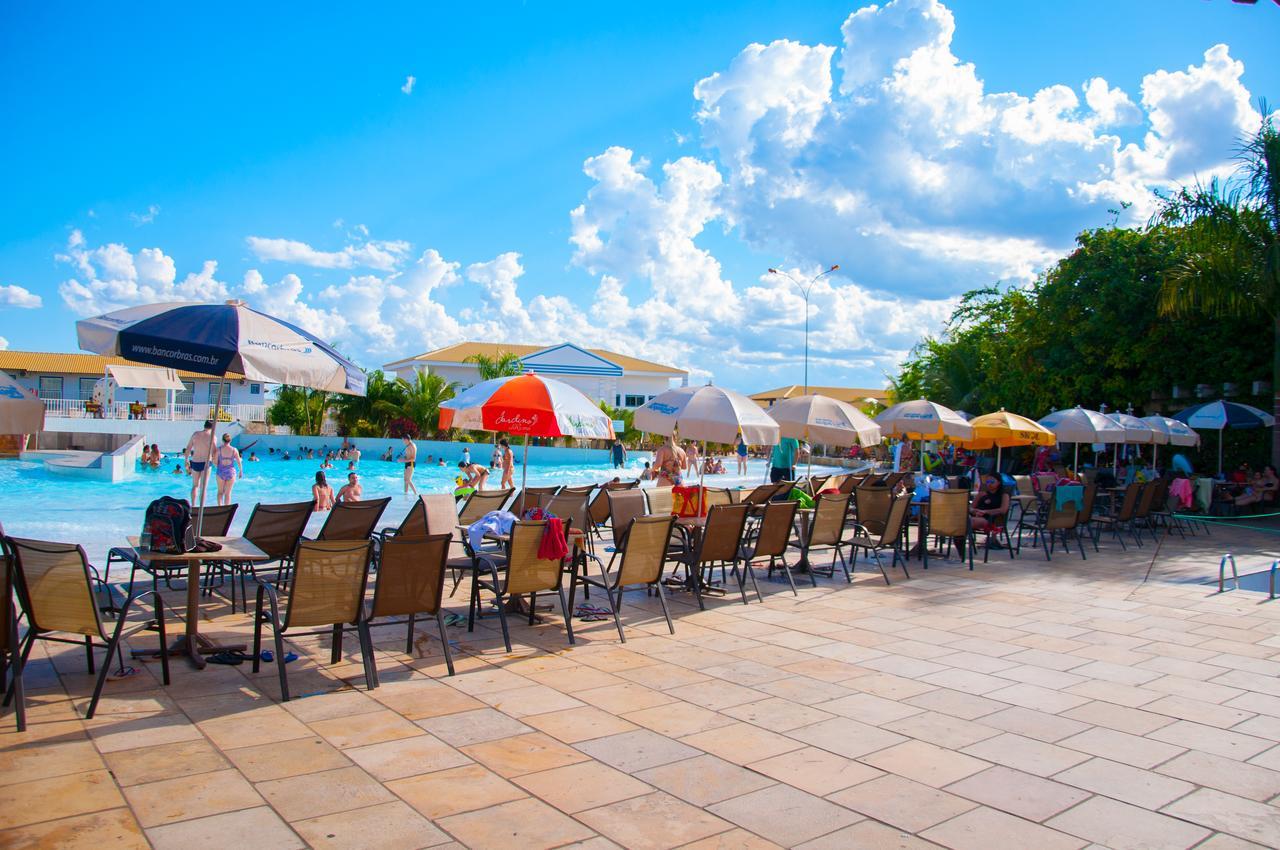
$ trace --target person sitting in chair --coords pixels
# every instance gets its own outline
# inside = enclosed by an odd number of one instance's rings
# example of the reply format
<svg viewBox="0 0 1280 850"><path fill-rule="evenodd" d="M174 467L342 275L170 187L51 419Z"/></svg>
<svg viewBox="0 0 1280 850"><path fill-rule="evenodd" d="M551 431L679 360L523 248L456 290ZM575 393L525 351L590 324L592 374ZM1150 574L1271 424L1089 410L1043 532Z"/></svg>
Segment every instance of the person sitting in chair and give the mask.
<svg viewBox="0 0 1280 850"><path fill-rule="evenodd" d="M988 476L983 479L982 492L974 501L970 509L971 521L975 533L985 533L1004 524L1010 505L1010 498L1004 487L1002 479L997 476ZM998 548L998 544L991 547Z"/></svg>

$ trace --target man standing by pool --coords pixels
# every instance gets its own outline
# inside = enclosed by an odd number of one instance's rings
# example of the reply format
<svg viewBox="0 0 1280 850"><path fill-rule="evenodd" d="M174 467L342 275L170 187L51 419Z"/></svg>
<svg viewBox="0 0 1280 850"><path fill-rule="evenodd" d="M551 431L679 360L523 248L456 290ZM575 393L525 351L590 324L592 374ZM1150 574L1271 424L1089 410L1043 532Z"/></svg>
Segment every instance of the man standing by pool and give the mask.
<svg viewBox="0 0 1280 850"><path fill-rule="evenodd" d="M402 438L405 445L401 456L404 463L404 494L408 495L411 490L415 497L418 493L413 481L414 470L416 463L416 446L408 435Z"/></svg>
<svg viewBox="0 0 1280 850"><path fill-rule="evenodd" d="M213 420L206 420L202 430L192 434L183 452L192 475L191 503L193 507L200 503L199 496L205 490L209 468L214 452Z"/></svg>
<svg viewBox="0 0 1280 850"><path fill-rule="evenodd" d="M625 466L627 454L626 448L619 439L615 439L611 448L613 467L616 469Z"/></svg>
<svg viewBox="0 0 1280 850"><path fill-rule="evenodd" d="M785 437L772 449L770 478L771 482L776 483L795 480L795 461L800 449L798 439Z"/></svg>
<svg viewBox="0 0 1280 850"><path fill-rule="evenodd" d="M514 472L514 456L506 437L500 439L498 443L501 451L500 466L502 471L500 488L510 488L514 487L513 470Z"/></svg>

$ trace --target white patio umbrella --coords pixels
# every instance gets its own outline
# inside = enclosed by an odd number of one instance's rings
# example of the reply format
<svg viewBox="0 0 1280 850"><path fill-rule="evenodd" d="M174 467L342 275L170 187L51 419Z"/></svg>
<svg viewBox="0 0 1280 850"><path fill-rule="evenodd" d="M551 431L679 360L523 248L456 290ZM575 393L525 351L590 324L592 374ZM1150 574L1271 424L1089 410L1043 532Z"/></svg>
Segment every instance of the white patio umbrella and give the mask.
<svg viewBox="0 0 1280 850"><path fill-rule="evenodd" d="M1075 444L1075 457L1074 468L1078 469L1078 449L1080 443L1121 443L1125 441L1123 426L1103 413L1078 406L1054 412L1040 419L1039 423L1054 432L1060 442L1070 442Z"/></svg>
<svg viewBox="0 0 1280 850"><path fill-rule="evenodd" d="M633 427L646 432L667 436L677 434L703 443L712 442L730 444L740 433L745 443L759 445L777 445L780 434L779 425L749 397L721 387L707 385L672 389L661 394L635 410ZM699 467L700 514L705 507L701 498L704 467Z"/></svg>
<svg viewBox="0 0 1280 850"><path fill-rule="evenodd" d="M612 421L597 404L572 385L532 373L522 375L496 378L476 384L440 405L439 429L456 428L508 433L524 437L521 489L523 493L527 480L529 437L559 437L568 436L587 439L613 439Z"/></svg>
<svg viewBox="0 0 1280 850"><path fill-rule="evenodd" d="M778 424L781 436L844 447L873 445L881 441L881 427L852 405L820 394L811 394L777 401L766 412ZM809 469L811 475L811 453Z"/></svg>
<svg viewBox="0 0 1280 850"><path fill-rule="evenodd" d="M957 440L968 440L973 438L974 430L960 414L942 405L922 399L895 404L876 416L874 421L880 426L884 435L920 441L921 472L924 468L923 445L924 440L936 440L945 437Z"/></svg>
<svg viewBox="0 0 1280 850"><path fill-rule="evenodd" d="M1129 414L1116 412L1107 415L1124 429L1124 445L1142 445L1151 444L1155 438L1154 433L1150 425L1140 419ZM1118 470L1118 457L1121 451L1119 443L1115 448L1114 468Z"/></svg>
<svg viewBox="0 0 1280 850"><path fill-rule="evenodd" d="M1201 442L1198 434L1183 422L1167 417L1156 415L1141 418L1153 430L1153 466L1156 462L1159 445L1169 445L1187 447L1197 446Z"/></svg>
<svg viewBox="0 0 1280 850"><path fill-rule="evenodd" d="M119 356L136 362L222 377L230 373L241 373L248 380L292 385L341 394L365 395L366 373L319 338L297 326L249 308L244 302L232 300L222 304L166 303L134 306L75 323L80 348L105 356ZM205 488L201 488L196 534L200 535L204 512ZM215 447L222 392L216 394L213 421Z"/></svg>
<svg viewBox="0 0 1280 850"><path fill-rule="evenodd" d="M1252 406L1236 402L1221 400L1191 406L1174 414L1174 418L1198 430L1210 429L1219 431L1218 473L1222 472L1223 432L1227 427L1243 429L1275 426L1275 420L1272 415Z"/></svg>

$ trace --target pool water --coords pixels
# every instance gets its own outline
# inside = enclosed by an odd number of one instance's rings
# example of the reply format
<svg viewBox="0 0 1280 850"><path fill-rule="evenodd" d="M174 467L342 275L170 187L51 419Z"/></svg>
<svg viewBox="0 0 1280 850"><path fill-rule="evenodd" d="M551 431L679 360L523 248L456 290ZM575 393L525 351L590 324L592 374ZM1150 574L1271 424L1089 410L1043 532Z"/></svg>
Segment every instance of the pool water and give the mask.
<svg viewBox="0 0 1280 850"><path fill-rule="evenodd" d="M138 534L146 506L160 496L190 498L191 478L172 472L181 461L169 458L160 470L140 471L128 480L116 483L79 479L49 473L39 461L0 460L0 523L9 535L83 544L94 565L104 563L108 548L126 544L126 536ZM240 505L231 531L238 534L247 522L254 504L308 501L320 460L263 460L245 464L246 477L236 483L232 500ZM397 525L412 505L412 497L403 495L403 466L399 463L364 459L358 467L365 498L393 497L379 525ZM529 464L529 485L577 485L607 481L618 475L625 479L638 477L648 456L632 456L625 468L615 470L610 464L586 465ZM418 467L413 478L420 494L453 492L457 465L449 467ZM752 459L746 476L728 475L706 476L707 486L754 486L767 478L766 462ZM335 462L335 468L324 471L335 493L346 482L347 462ZM316 513L308 524L308 535L315 535L327 514ZM216 502L216 489L211 475L206 497L209 504ZM488 487L497 487L500 473L494 470ZM516 467L515 482L520 484L520 469ZM834 472L815 465L814 471Z"/></svg>

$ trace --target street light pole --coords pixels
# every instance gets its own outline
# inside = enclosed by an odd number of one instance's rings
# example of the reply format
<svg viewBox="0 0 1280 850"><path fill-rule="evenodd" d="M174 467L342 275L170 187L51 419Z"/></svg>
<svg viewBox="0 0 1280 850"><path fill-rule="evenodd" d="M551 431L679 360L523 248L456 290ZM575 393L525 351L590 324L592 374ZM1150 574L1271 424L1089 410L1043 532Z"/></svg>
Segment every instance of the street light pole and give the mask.
<svg viewBox="0 0 1280 850"><path fill-rule="evenodd" d="M772 267L768 269L768 273L782 276L794 284L803 297L805 305L805 332L804 355L804 394L808 396L809 318L809 300L812 289L818 280L834 272L840 268L838 263L803 284L788 274Z"/></svg>

